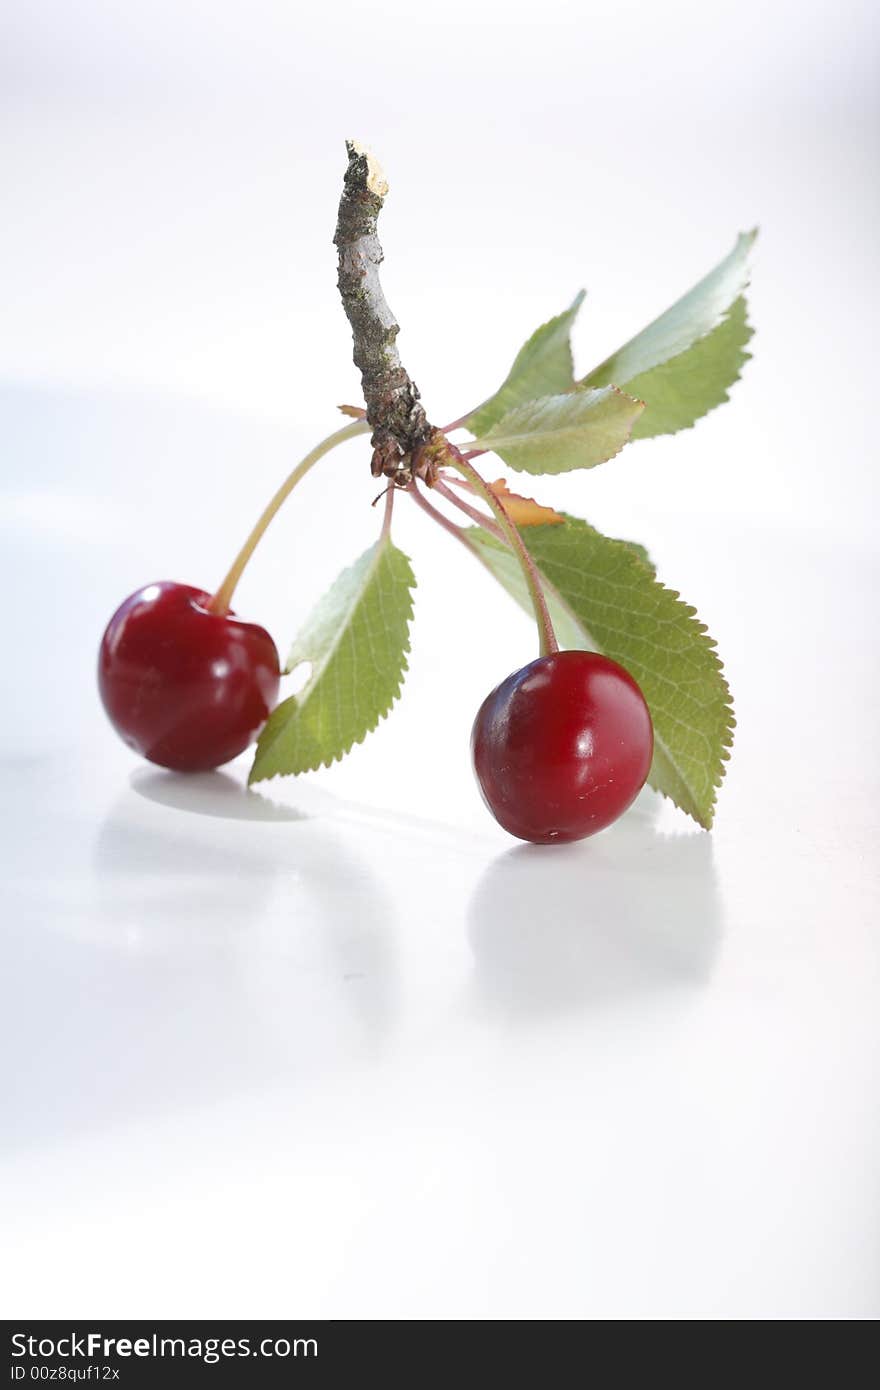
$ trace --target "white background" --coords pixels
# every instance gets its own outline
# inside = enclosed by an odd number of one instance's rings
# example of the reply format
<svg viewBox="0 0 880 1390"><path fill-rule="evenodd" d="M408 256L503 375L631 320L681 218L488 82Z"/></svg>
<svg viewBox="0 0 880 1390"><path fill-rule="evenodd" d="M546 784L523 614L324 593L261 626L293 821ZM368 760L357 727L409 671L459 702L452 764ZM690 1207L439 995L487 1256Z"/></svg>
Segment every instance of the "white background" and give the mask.
<svg viewBox="0 0 880 1390"><path fill-rule="evenodd" d="M2 545L5 651L3 693L3 1065L0 1308L5 1315L689 1318L864 1318L878 1315L877 765L875 348L878 276L878 20L872 3L626 3L292 5L288 4L31 2L6 11L0 53ZM575 353L586 371L726 254L738 230L761 223L751 298L755 355L729 404L683 435L637 445L602 470L541 482L539 495L645 544L717 636L737 702L738 740L711 837L650 795L606 835L567 850L519 849L485 817L471 782L466 735L483 694L534 651L528 623L446 539L401 505L395 531L420 576L410 675L399 711L348 760L322 775L245 795L246 760L217 777L179 781L135 763L102 720L94 687L94 654L104 622L127 591L160 576L215 585L271 489L358 392L331 244L347 134L375 148L393 186L382 221L387 294L403 325L400 347L435 420L456 416L498 384L522 339L586 285ZM283 648L333 575L369 544L379 522L361 443L324 463L277 522L240 588L238 610L268 624Z"/></svg>

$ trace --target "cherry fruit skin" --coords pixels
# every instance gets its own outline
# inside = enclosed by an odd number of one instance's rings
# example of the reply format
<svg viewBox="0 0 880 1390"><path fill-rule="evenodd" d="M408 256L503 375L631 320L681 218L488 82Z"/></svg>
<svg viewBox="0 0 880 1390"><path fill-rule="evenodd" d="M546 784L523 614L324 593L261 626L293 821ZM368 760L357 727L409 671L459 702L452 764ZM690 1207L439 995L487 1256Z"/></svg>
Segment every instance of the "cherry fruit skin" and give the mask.
<svg viewBox="0 0 880 1390"><path fill-rule="evenodd" d="M653 727L648 707L637 683L624 668L601 654L581 651L564 651L541 657L511 675L490 693L479 710L472 731L472 754L478 783L488 808L503 827L518 838L540 844L568 842L584 838L608 826L628 808L647 779L653 755Z"/></svg>
<svg viewBox="0 0 880 1390"><path fill-rule="evenodd" d="M228 613L216 614L207 609L212 595L191 586L165 581L145 586L128 597L111 618L100 645L98 668L99 691L109 719L123 740L146 759L176 771L205 771L232 760L252 742L277 701L281 667L273 639L263 628Z"/></svg>

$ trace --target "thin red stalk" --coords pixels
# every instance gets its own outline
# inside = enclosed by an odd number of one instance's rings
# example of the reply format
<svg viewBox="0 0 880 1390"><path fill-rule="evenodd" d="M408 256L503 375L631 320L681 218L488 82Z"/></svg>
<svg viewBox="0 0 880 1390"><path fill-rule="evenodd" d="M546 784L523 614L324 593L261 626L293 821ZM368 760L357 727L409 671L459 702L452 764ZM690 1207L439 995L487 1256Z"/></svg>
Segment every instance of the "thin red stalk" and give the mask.
<svg viewBox="0 0 880 1390"><path fill-rule="evenodd" d="M557 652L559 647L551 620L539 574L530 554L517 528L503 503L469 461L453 450L448 462L466 477L491 508L507 541L517 557L533 604L540 637L540 655L545 656Z"/></svg>
<svg viewBox="0 0 880 1390"><path fill-rule="evenodd" d="M433 489L472 520L489 531L499 539L505 540L504 534L498 524L457 494L452 488L441 479L437 479Z"/></svg>
<svg viewBox="0 0 880 1390"><path fill-rule="evenodd" d="M395 483L389 483L386 493L386 502L383 523L380 535L380 540L386 539L390 533L392 516L394 503L394 495L397 489Z"/></svg>
<svg viewBox="0 0 880 1390"><path fill-rule="evenodd" d="M407 490L413 501L429 516L451 535L471 549L470 545L465 536L464 528L453 522L429 502L415 480L409 484Z"/></svg>
<svg viewBox="0 0 880 1390"><path fill-rule="evenodd" d="M464 427L467 421L475 412L471 411L442 427L442 433L447 434L459 428Z"/></svg>
<svg viewBox="0 0 880 1390"><path fill-rule="evenodd" d="M413 501L418 505L421 510L465 547L473 557L477 559L490 574L493 578L497 578L491 566L478 548L474 546L467 533L467 529L460 526L453 522L448 518L427 499L417 483L413 481L409 486L407 490Z"/></svg>

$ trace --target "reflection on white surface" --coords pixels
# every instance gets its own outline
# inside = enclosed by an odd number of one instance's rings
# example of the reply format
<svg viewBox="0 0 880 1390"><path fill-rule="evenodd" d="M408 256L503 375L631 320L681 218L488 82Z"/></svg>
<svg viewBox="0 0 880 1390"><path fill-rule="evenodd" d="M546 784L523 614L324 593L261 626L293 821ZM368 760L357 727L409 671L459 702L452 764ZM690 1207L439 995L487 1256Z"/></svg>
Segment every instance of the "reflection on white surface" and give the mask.
<svg viewBox="0 0 880 1390"><path fill-rule="evenodd" d="M102 728L98 756L5 759L7 838L14 850L2 950L13 989L0 1019L4 1056L0 1204L15 1281L0 1273L4 1307L36 1289L51 1310L83 1316L97 1296L111 1315L134 1311L281 1315L293 1300L304 1313L344 1316L693 1316L865 1312L877 1293L861 1254L877 1149L864 1104L876 1020L876 941L853 883L849 911L829 934L821 873L796 857L797 831L778 830L772 857L744 820L717 836L665 834L668 817L648 795L612 830L574 847L512 847L509 840L338 800L315 778L278 786L271 819L244 786L243 768L189 780L138 767ZM836 1250L851 1276L806 1258L814 1240ZM140 1259L123 1286L106 1275L135 1247ZM845 1154L851 1183L837 1182Z"/></svg>
<svg viewBox="0 0 880 1390"><path fill-rule="evenodd" d="M397 981L393 944L394 910L381 884L326 820L320 826L278 806L272 818L284 836L271 839L264 806L257 816L256 835L243 842L234 824L259 800L224 773L173 779L189 816L124 792L116 798L89 847L87 833L70 846L66 863L49 883L32 884L12 939L18 972L43 978L38 999L16 993L4 1019L26 1064L6 1077L4 1148L60 1143L83 1131L100 1131L143 1116L179 1113L286 1078L296 1082L356 1058L361 1065L380 1049L396 1012ZM155 793L169 775L143 768L133 781Z"/></svg>
<svg viewBox="0 0 880 1390"><path fill-rule="evenodd" d="M722 927L721 904L713 866L711 838L704 834L659 836L645 817L635 814L602 835L570 847L517 846L494 860L480 879L468 910L469 937L476 963L476 980L487 1005L506 1014L543 1015L564 1009L606 1005L622 997L703 984L708 980L719 946Z"/></svg>

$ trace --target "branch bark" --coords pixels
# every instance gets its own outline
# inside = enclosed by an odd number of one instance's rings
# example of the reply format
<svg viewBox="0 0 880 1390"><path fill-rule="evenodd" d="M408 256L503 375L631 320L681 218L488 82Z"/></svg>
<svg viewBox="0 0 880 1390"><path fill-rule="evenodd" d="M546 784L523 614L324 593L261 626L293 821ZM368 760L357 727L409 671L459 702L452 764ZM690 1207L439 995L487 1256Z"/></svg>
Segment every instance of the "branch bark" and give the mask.
<svg viewBox="0 0 880 1390"><path fill-rule="evenodd" d="M399 326L385 298L378 274L383 255L376 224L389 188L376 159L356 142L346 141L348 160L334 241L338 249L338 287L353 334L355 363L360 370L373 448L372 471L375 476L386 476L402 487L432 469L431 450L424 449L438 434L428 422L417 387L402 364L396 345Z"/></svg>

